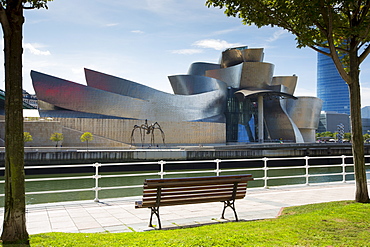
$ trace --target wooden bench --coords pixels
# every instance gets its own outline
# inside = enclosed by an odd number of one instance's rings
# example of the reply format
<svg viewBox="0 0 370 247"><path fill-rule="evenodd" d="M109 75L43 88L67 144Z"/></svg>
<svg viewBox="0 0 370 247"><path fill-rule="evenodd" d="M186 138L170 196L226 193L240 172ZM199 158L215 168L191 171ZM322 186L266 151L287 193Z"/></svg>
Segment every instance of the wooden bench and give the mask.
<svg viewBox="0 0 370 247"><path fill-rule="evenodd" d="M151 208L151 213L149 227L153 227L152 223L153 213L157 216L159 228L161 230L161 223L159 215L159 207L166 206L189 204L223 201L224 205L221 218L224 219L225 208L230 207L234 212L236 222L238 219L234 202L235 200L244 198L246 194L247 182L253 180L252 175L248 174L243 175L234 175L218 176L200 177L178 178L154 179L146 179L144 183L143 194L143 200L135 202L135 208Z"/></svg>

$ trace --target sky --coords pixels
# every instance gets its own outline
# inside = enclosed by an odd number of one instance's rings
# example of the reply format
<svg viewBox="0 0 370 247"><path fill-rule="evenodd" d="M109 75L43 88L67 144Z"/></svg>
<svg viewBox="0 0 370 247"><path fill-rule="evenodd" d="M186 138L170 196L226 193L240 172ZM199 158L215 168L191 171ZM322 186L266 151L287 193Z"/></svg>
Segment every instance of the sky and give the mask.
<svg viewBox="0 0 370 247"><path fill-rule="evenodd" d="M293 35L279 28L247 26L243 25L240 19L226 16L221 9L205 7L205 0L137 0L133 1L117 0L55 0L48 4L49 9L25 10L25 17L23 45L24 49L23 62L23 88L30 93L34 93L29 71L34 70L85 85L84 68L90 69L134 81L159 90L173 93L167 76L173 75L186 74L192 62L206 62L217 63L223 50L234 46L247 46L251 48L264 48L264 61L275 65L274 76L287 76L295 74L299 77L294 96L316 96L316 76L317 53L309 48L298 49ZM362 106L370 105L370 76L369 59L363 63L361 70ZM0 88L4 90L4 71L1 66L0 71L1 80Z"/></svg>

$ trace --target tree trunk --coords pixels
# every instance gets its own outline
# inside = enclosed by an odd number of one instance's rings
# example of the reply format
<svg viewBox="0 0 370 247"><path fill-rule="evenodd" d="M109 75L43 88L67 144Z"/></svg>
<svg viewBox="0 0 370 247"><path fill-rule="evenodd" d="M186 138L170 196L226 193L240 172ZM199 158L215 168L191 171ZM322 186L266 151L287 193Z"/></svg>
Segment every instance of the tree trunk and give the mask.
<svg viewBox="0 0 370 247"><path fill-rule="evenodd" d="M4 34L5 80L5 89L6 93L5 106L5 146L6 150L5 157L5 207L3 227L3 231L1 237L3 243L11 243L28 244L28 234L26 228L25 205L24 165L23 119L22 72L22 28L24 22L22 0L7 1L6 16L7 22L2 22L2 26Z"/></svg>
<svg viewBox="0 0 370 247"><path fill-rule="evenodd" d="M367 183L365 163L364 154L364 144L362 132L361 107L360 85L359 80L359 60L357 54L357 50L355 47L351 47L353 52L349 53L350 59L350 72L351 82L347 84L349 85L350 99L350 108L352 140L352 147L354 166L356 185L355 200L358 202L365 203L369 202L369 199Z"/></svg>

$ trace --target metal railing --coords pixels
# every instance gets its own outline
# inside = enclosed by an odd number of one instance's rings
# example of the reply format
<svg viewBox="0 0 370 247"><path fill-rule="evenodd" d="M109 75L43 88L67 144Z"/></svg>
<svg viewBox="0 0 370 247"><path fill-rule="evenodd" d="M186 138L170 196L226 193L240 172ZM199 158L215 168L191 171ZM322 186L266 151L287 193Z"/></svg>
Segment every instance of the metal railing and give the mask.
<svg viewBox="0 0 370 247"><path fill-rule="evenodd" d="M137 185L124 185L107 187L103 187L99 184L99 180L103 178L145 177L153 176L157 176L161 178L175 176L187 176L190 174L213 174L217 176L227 173L252 173L255 180L249 183L251 184L261 180L260 185L251 186L256 187L270 188L270 181L281 179L304 179L303 185L317 184L321 182L310 182L310 178L336 176L341 176L341 180L336 182L347 183L345 182L354 181L353 174L353 164L352 160L353 156L343 156L308 157L272 158L234 159L224 159L188 161L168 161L148 162L114 163L104 164L96 163L92 165L90 164L35 166L26 166L25 169L51 169L87 167L93 166L95 170L93 175L40 178L27 178L25 182L64 181L84 179L95 179L95 186L92 188L84 188L55 190L26 192L26 195L48 194L72 192L95 191L95 196L94 201L99 201L99 191L104 190L109 190L138 188L143 187L142 183ZM138 173L116 172L112 174L105 174L100 170L104 167L117 167L134 166L160 165L158 171L147 171ZM186 169L176 170L172 168L166 170L166 167L172 165L189 165L192 164L200 164L209 168L190 170ZM284 173L292 169L305 171L301 174L290 175ZM286 162L291 164L285 166L273 164L275 162ZM370 163L365 163L368 170L367 175L370 179ZM341 161L329 164L325 164L327 160L337 160ZM336 168L341 171L327 172L328 168ZM228 168L234 166L231 164L240 164L235 168ZM220 168L223 163L227 163L224 168ZM214 164L214 168L210 169L210 164ZM5 180L0 180L0 184L4 184ZM279 173L276 175L271 175L268 173ZM298 165L292 165L292 163L298 163ZM314 161L325 161L319 163ZM370 155L365 157L370 159ZM316 172L311 172L314 168ZM0 170L4 170L3 166ZM1 197L5 194L0 194Z"/></svg>

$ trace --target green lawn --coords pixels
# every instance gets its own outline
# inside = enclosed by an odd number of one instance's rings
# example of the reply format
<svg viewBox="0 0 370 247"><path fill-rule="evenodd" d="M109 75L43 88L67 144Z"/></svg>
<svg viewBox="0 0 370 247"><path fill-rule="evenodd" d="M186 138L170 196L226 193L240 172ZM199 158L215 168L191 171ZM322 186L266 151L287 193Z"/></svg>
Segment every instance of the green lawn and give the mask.
<svg viewBox="0 0 370 247"><path fill-rule="evenodd" d="M42 246L84 246L158 246L255 246L370 246L370 204L361 204L350 201L345 201L285 208L282 215L276 219L255 221L222 223L197 227L172 230L160 230L145 232L121 233L97 233L93 234L77 233L51 233L31 235L31 247Z"/></svg>

